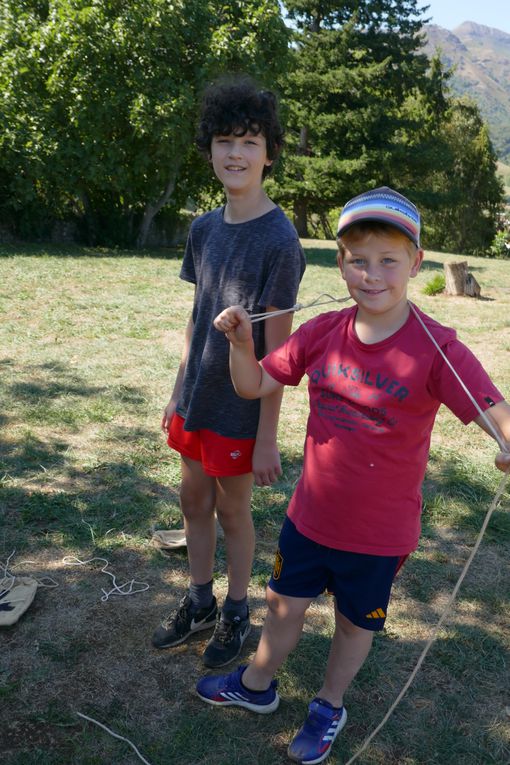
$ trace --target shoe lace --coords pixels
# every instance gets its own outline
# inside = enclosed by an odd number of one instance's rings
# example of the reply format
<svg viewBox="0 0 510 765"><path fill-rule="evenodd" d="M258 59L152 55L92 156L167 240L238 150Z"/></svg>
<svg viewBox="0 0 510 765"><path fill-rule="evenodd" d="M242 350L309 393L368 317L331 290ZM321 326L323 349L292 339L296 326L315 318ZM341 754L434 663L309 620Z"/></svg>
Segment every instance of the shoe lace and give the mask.
<svg viewBox="0 0 510 765"><path fill-rule="evenodd" d="M167 617L163 621L163 626L168 629L172 624L178 625L185 624L187 621L188 607L186 601L181 601L178 607L172 610Z"/></svg>
<svg viewBox="0 0 510 765"><path fill-rule="evenodd" d="M323 708L317 708L309 713L308 718L306 722L308 727L312 728L315 732L322 733L323 728L327 724L331 724L334 719L334 715L331 715L328 711Z"/></svg>
<svg viewBox="0 0 510 765"><path fill-rule="evenodd" d="M221 619L218 621L215 629L213 640L224 645L231 641L240 625L240 618L236 616L232 622L228 622Z"/></svg>

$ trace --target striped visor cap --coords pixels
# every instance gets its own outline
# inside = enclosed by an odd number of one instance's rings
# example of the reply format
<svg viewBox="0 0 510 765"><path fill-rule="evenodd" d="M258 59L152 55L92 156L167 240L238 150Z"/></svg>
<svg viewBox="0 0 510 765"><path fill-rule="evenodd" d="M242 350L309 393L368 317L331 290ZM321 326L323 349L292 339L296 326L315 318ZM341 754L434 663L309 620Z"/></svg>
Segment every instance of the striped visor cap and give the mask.
<svg viewBox="0 0 510 765"><path fill-rule="evenodd" d="M389 187L380 187L357 196L347 202L344 207L340 216L338 226L338 236L342 235L355 224L363 222L378 222L392 225L403 233L418 247L420 234L420 215L416 206L405 197Z"/></svg>

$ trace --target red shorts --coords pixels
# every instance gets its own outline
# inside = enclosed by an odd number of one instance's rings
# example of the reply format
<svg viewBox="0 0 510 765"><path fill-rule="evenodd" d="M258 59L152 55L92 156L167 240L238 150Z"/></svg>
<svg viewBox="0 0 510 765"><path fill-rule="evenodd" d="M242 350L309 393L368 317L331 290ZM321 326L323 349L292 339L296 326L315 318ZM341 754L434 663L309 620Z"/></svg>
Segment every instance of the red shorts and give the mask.
<svg viewBox="0 0 510 765"><path fill-rule="evenodd" d="M168 445L182 455L196 461L200 462L205 473L212 476L236 476L252 472L252 456L255 443L255 439L238 439L221 436L210 430L204 429L189 432L183 429L184 420L180 415L174 414L171 421L167 441Z"/></svg>

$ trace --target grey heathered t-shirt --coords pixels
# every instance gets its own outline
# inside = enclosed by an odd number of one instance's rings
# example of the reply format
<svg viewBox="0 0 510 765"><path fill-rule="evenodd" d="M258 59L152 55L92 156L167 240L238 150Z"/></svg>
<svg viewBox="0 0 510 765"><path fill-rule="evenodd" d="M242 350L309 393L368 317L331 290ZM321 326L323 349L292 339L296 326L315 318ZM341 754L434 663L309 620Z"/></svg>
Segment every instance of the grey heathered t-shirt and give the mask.
<svg viewBox="0 0 510 765"><path fill-rule="evenodd" d="M259 400L246 400L237 396L231 382L228 363L229 344L225 336L214 328L213 319L225 308L239 303L249 312L260 312L270 305L281 309L292 307L296 301L299 284L305 268L304 254L294 227L279 207L260 217L241 224L228 224L223 221L224 208L218 208L199 217L192 224L179 277L196 285L193 313L194 330L177 411L184 418L186 430L210 429L220 435L236 438L255 438L257 430L260 404ZM253 325L255 349L258 359L264 355L264 321Z"/></svg>

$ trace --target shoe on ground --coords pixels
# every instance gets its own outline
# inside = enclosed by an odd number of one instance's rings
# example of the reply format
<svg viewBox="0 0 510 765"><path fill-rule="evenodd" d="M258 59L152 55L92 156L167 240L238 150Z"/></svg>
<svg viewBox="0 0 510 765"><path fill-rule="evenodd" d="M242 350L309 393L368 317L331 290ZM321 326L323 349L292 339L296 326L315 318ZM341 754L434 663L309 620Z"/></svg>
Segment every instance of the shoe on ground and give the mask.
<svg viewBox="0 0 510 765"><path fill-rule="evenodd" d="M244 619L236 615L232 621L227 620L223 613L218 613L216 626L215 630L204 651L203 660L205 666L211 668L219 668L228 664L238 657L244 643L250 632L251 626L248 612L247 617Z"/></svg>
<svg viewBox="0 0 510 765"><path fill-rule="evenodd" d="M288 755L290 759L302 765L315 765L323 761L330 753L333 743L347 721L347 713L344 707L339 710L334 708L328 701L316 697L309 705L308 715L302 727L298 732L288 747Z"/></svg>
<svg viewBox="0 0 510 765"><path fill-rule="evenodd" d="M175 646L185 641L191 634L214 627L216 623L217 611L217 602L214 596L211 605L206 608L194 610L189 595L184 595L177 608L175 608L155 631L152 637L152 645L157 648L165 648Z"/></svg>
<svg viewBox="0 0 510 765"><path fill-rule="evenodd" d="M199 681L196 687L197 692L200 698L211 705L220 706L239 706L260 714L267 714L277 710L280 700L277 691L277 681L273 679L267 691L257 692L251 691L243 687L240 680L247 665L241 665L237 670L227 675L213 676L206 676Z"/></svg>

